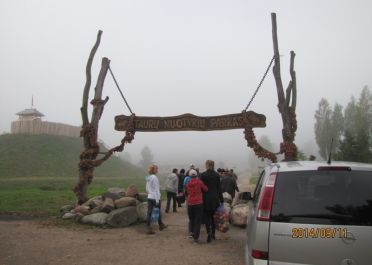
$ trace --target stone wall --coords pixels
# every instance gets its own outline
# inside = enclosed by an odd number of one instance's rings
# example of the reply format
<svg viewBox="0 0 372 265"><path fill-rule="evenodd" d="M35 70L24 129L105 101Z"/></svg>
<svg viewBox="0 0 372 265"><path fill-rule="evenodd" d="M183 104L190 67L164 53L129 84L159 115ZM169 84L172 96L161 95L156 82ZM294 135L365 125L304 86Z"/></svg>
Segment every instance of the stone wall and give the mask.
<svg viewBox="0 0 372 265"><path fill-rule="evenodd" d="M77 139L80 135L80 127L60 123L48 122L41 121L42 120L38 119L33 120L23 120L13 121L11 124L11 134L45 134L61 136L76 137Z"/></svg>

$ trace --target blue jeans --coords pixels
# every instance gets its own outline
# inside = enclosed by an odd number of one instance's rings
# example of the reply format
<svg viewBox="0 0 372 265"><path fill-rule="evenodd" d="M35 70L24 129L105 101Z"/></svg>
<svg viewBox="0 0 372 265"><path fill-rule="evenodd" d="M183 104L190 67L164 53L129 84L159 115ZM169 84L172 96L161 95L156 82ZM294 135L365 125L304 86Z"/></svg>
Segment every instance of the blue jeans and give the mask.
<svg viewBox="0 0 372 265"><path fill-rule="evenodd" d="M154 207L156 207L156 200L152 199L149 199L147 200L148 204L147 218L146 222L147 226L150 226L151 224L151 215ZM158 223L159 225L162 224L161 213L161 211L159 211L159 217ZM161 209L161 201L159 201L159 210Z"/></svg>

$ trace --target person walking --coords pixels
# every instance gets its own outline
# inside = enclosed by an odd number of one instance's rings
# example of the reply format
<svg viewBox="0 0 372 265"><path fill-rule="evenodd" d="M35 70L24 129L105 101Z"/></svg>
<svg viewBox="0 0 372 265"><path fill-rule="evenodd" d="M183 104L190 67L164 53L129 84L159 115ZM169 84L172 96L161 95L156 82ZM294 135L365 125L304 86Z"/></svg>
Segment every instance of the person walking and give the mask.
<svg viewBox="0 0 372 265"><path fill-rule="evenodd" d="M185 169L182 168L179 172L178 177L178 190L177 201L178 207L182 207L182 203L186 202L185 201L184 189L183 182L185 178Z"/></svg>
<svg viewBox="0 0 372 265"><path fill-rule="evenodd" d="M176 199L177 201L178 183L178 177L177 175L178 169L174 168L172 171L172 173L167 176L165 187L167 195L167 200L165 212L167 213L169 212L171 200L173 200L173 212L177 212L176 206L177 208Z"/></svg>
<svg viewBox="0 0 372 265"><path fill-rule="evenodd" d="M208 159L205 163L206 168L205 172L201 173L200 180L207 186L208 190L203 196L204 208L204 219L208 236L207 237L207 243L210 243L212 239L215 239L215 233L214 214L219 205L223 203L223 199L221 190L219 174L214 170L214 161Z"/></svg>
<svg viewBox="0 0 372 265"><path fill-rule="evenodd" d="M238 177L236 173L235 173L233 169L230 169L230 175L236 180L234 181L238 181Z"/></svg>
<svg viewBox="0 0 372 265"><path fill-rule="evenodd" d="M190 170L189 174L191 178L187 184L185 188L188 195L187 197L187 201L189 217L190 221L189 230L191 230L193 239L196 245L199 241L200 229L202 221L203 215L203 192L209 191L207 187L201 180L197 178L197 172L194 170Z"/></svg>
<svg viewBox="0 0 372 265"><path fill-rule="evenodd" d="M235 191L239 192L239 187L238 189L237 183L233 175L229 174L226 174L222 177L221 182L221 187L222 193L227 192L232 198L233 201L235 196Z"/></svg>
<svg viewBox="0 0 372 265"><path fill-rule="evenodd" d="M159 181L156 175L158 172L158 166L154 164L152 164L149 168L148 172L150 175L146 177L146 191L148 194L148 200L147 198L148 205L147 218L146 222L147 228L147 234L153 234L155 233L152 228L151 225L151 218L152 212L155 207L159 207L159 216L158 223L160 232L161 231L168 227L162 221L160 209L161 209L161 197Z"/></svg>

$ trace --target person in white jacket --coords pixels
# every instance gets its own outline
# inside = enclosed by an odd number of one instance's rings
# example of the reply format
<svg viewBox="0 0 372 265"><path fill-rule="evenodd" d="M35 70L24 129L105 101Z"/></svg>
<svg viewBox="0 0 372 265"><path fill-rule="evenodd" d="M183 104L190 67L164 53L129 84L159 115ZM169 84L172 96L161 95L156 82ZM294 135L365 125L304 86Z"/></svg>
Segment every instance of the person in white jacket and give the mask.
<svg viewBox="0 0 372 265"><path fill-rule="evenodd" d="M158 218L159 230L161 231L167 227L162 221L161 216L160 210L161 206L161 199L160 186L159 181L156 175L158 172L158 166L154 164L152 164L149 168L148 173L149 171L149 176L146 177L146 191L148 194L148 201L147 222L147 234L154 234L154 231L152 230L151 223L151 215L154 208L157 207L159 208L159 220Z"/></svg>
<svg viewBox="0 0 372 265"><path fill-rule="evenodd" d="M168 213L170 209L171 200L173 200L173 212L177 212L177 202L178 182L178 177L177 172L178 174L178 169L174 168L172 171L172 173L167 176L166 183L165 187L167 195L167 200L165 212Z"/></svg>

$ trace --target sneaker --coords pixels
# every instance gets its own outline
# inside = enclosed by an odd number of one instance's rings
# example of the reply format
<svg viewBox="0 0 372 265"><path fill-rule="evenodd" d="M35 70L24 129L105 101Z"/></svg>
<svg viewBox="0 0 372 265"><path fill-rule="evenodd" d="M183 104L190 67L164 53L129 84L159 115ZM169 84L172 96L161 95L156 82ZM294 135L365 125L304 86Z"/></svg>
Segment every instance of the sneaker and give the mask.
<svg viewBox="0 0 372 265"><path fill-rule="evenodd" d="M188 238L192 239L193 237L193 233L191 232L189 232Z"/></svg>
<svg viewBox="0 0 372 265"><path fill-rule="evenodd" d="M194 239L193 243L194 245L198 245L199 244L199 240L195 239Z"/></svg>

